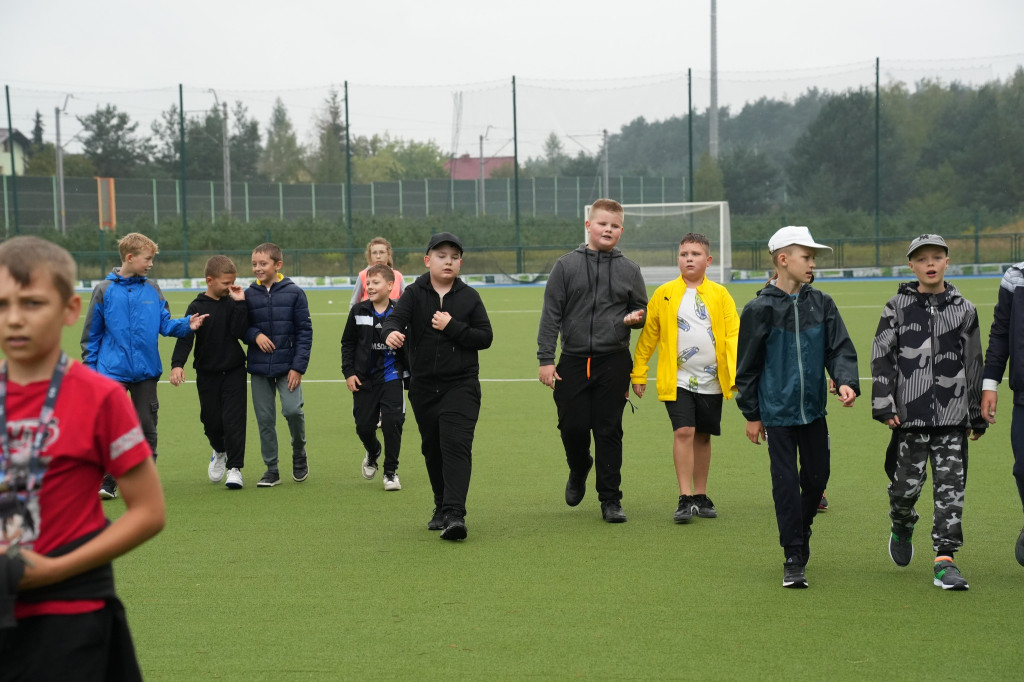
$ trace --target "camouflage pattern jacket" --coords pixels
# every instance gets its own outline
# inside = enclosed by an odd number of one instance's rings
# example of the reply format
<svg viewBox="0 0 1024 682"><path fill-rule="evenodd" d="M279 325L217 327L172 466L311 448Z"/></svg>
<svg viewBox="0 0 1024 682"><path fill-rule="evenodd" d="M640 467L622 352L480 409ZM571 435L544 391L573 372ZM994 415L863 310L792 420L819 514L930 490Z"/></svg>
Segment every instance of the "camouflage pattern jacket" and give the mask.
<svg viewBox="0 0 1024 682"><path fill-rule="evenodd" d="M919 282L901 283L896 295L886 303L872 344L872 417L883 422L898 415L901 429L920 429L942 427L962 427L983 431L987 425L981 416L982 356L978 318L975 306L961 295L954 285L946 282L944 293L927 294L918 292Z"/></svg>

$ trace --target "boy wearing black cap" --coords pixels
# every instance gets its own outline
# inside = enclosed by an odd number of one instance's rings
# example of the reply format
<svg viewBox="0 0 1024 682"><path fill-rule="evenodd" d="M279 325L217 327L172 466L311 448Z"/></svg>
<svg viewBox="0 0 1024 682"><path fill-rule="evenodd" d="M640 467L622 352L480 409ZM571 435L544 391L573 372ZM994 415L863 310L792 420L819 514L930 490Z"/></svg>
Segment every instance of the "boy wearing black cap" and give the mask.
<svg viewBox="0 0 1024 682"><path fill-rule="evenodd" d="M914 508L927 478L927 461L932 463L934 508L932 538L936 557L933 568L934 584L945 590L967 590L969 586L953 562L953 556L963 543L962 520L966 471L966 434L970 429L972 441L983 435L987 425L981 414L982 358L977 310L952 284L943 280L949 262L947 245L940 235L926 234L912 240L907 253L909 265L918 280L900 284L897 294L886 303L872 345L872 416L894 430L895 462L890 471L891 483L889 487L891 531L888 547L893 563L902 567L909 564L913 556L912 534L919 517Z"/></svg>
<svg viewBox="0 0 1024 682"><path fill-rule="evenodd" d="M422 440L422 450L434 497L434 511L427 529L441 531L441 539L462 540L468 536L465 521L467 497L472 465L472 445L480 408L480 394L478 352L491 346L493 335L489 319L479 294L459 278L463 251L461 241L453 233L443 232L432 236L428 243L424 263L429 270L408 286L384 324L382 333L388 346L395 349L405 347L411 378L409 394Z"/></svg>

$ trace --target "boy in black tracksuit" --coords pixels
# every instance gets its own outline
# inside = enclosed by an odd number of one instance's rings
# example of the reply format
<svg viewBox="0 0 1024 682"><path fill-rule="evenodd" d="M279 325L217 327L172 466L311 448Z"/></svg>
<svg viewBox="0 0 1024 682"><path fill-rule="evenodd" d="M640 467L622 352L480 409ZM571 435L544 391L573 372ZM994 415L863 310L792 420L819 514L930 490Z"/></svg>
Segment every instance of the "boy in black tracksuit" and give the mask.
<svg viewBox="0 0 1024 682"><path fill-rule="evenodd" d="M753 444L767 443L779 539L785 555L783 587L807 588L805 568L809 558L811 527L830 474L830 448L826 412L827 391L826 369L837 386L836 393L844 407L852 406L859 391L856 351L833 299L812 286L816 250L831 248L814 242L807 227L790 225L777 231L768 242L776 273L741 312L737 354L737 404L747 421L746 434Z"/></svg>
<svg viewBox="0 0 1024 682"><path fill-rule="evenodd" d="M248 320L243 288L235 284L237 269L227 256L218 255L208 259L205 272L208 289L188 305L188 314L208 314L205 324L195 334L194 366L200 406L200 418L213 451L208 468L210 482L221 482L227 475L226 488L239 489L243 487L242 475L246 438L247 398L245 353L239 343L248 329ZM178 339L172 355L170 381L176 387L185 381L183 367L193 346L193 336Z"/></svg>
<svg viewBox="0 0 1024 682"><path fill-rule="evenodd" d="M408 342L407 356L411 375L409 395L422 439L422 449L434 497L435 510L427 528L441 531L441 539L461 540L467 537L465 505L470 481L473 437L479 413L481 396L479 377L478 351L491 346L493 333L486 311L478 293L459 278L463 249L459 238L447 231L431 236L424 261L429 271L409 285L382 327L388 347L401 348Z"/></svg>
<svg viewBox="0 0 1024 682"><path fill-rule="evenodd" d="M363 477L370 480L375 476L382 448L375 434L379 423L384 439L384 490L389 491L402 490L397 473L405 413L403 382L409 376L404 367L404 353L391 349L384 343L383 324L395 308L390 293L395 283L395 273L387 264L377 263L368 268L364 278L368 299L355 304L350 311L341 341L342 369L348 389L353 393L353 412L357 434L366 449L361 469Z"/></svg>

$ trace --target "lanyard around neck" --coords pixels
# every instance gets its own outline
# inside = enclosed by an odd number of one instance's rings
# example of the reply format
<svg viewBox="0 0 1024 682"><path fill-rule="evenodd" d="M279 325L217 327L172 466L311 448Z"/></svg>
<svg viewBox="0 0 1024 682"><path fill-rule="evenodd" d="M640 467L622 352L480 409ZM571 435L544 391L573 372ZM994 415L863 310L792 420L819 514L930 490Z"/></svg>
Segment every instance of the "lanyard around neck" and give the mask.
<svg viewBox="0 0 1024 682"><path fill-rule="evenodd" d="M37 459L41 450L53 416L56 401L62 381L67 371L70 359L62 351L53 371L38 422L38 426L32 439L28 462ZM7 392L7 363L2 363L0 367L0 422L3 426L0 430L0 448L2 448L2 462L0 462L0 471L6 470L11 465L10 440L7 425L6 400Z"/></svg>

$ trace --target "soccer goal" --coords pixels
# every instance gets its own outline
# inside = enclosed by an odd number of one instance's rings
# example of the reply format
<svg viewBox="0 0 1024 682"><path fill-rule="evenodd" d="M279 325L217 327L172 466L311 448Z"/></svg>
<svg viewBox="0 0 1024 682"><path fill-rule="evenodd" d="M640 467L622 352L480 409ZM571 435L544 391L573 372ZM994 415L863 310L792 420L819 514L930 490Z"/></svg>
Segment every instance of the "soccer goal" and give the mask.
<svg viewBox="0 0 1024 682"><path fill-rule="evenodd" d="M708 278L721 283L731 281L732 265L730 215L727 202L689 202L691 203L624 204L624 230L620 246L629 257L641 266L645 279L651 282L668 280L679 274L677 259L679 240L688 232L704 234L711 243L712 262L707 272ZM590 205L586 205L584 214L589 220Z"/></svg>

